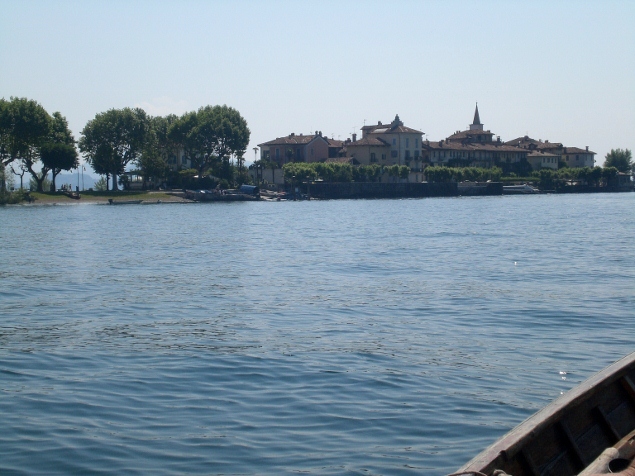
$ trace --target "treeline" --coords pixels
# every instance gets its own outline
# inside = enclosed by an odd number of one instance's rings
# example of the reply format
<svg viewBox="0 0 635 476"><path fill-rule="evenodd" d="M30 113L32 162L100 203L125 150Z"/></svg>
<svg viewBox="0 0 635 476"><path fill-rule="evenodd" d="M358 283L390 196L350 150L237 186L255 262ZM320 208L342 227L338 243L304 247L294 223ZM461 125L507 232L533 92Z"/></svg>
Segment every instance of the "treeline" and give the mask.
<svg viewBox="0 0 635 476"><path fill-rule="evenodd" d="M283 166L283 175L286 181L290 182L295 181L307 181L322 180L326 182L378 182L383 174L388 174L389 177L401 179L407 179L410 172L410 168L406 166L392 165L393 166L367 165L354 166L347 163L327 162L323 163L317 162L313 163L295 162L293 163L288 163Z"/></svg>
<svg viewBox="0 0 635 476"><path fill-rule="evenodd" d="M567 167L556 170L544 169L532 172L532 177L538 180L539 184L542 189L557 189L563 187L567 182L574 181L578 181L591 186L596 186L607 185L612 179L616 177L619 171L616 167L597 167L567 168Z"/></svg>
<svg viewBox="0 0 635 476"><path fill-rule="evenodd" d="M531 172L528 176L517 178L519 180L536 181L542 189L554 189L559 188L571 181L578 181L591 186L599 186L608 184L618 173L618 169L614 167L598 167L569 168L565 167L557 170L545 169ZM484 182L489 181L496 182L501 180L503 174L501 169L497 167L488 168L468 167L461 168L457 167L434 166L428 167L424 170L426 178L429 182L435 182L440 183L469 181Z"/></svg>
<svg viewBox="0 0 635 476"><path fill-rule="evenodd" d="M247 174L243 166L243 157L249 142L250 133L247 123L237 110L225 105L201 107L198 111L188 112L179 117L175 115L150 117L140 108L113 109L99 114L84 127L78 146L97 174L113 176L113 189L117 188L116 177L124 172L130 162L138 167L137 174L141 175L145 183L149 181L177 180L184 175L170 174L169 160L175 160L181 150L189 163L189 168L195 169L200 180L212 175L231 184L238 180L246 180ZM237 162L237 168L230 162L234 157Z"/></svg>
<svg viewBox="0 0 635 476"><path fill-rule="evenodd" d="M467 181L484 182L489 180L493 182L500 181L502 174L502 170L497 167L488 168L472 167L457 167L434 166L425 168L424 173L428 182L442 183Z"/></svg>
<svg viewBox="0 0 635 476"><path fill-rule="evenodd" d="M143 177L144 182L180 182L191 178L192 173L184 174L171 171L170 162L175 165L177 157L181 151L188 162L188 168L195 169L198 181L211 175L230 184L249 181L243 158L249 142L250 133L247 123L237 110L227 106L206 106L180 116L152 117L140 108L111 109L97 115L84 126L79 142L72 136L65 117L58 112L51 115L35 100L11 97L10 100L0 99L0 173L2 193L6 193L6 180L8 171L21 176L28 172L36 183L36 191L41 191L49 173L53 174L50 190L55 191L55 177L63 170L71 170L79 166L77 147L95 172L110 179L113 191L126 180L117 180L131 165L136 167L135 173Z"/></svg>

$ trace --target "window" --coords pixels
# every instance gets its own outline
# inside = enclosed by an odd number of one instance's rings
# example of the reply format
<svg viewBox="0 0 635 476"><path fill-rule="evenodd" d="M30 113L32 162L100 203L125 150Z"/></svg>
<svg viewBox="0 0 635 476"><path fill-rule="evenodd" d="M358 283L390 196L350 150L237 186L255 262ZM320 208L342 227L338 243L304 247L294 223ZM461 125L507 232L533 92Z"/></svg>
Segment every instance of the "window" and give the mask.
<svg viewBox="0 0 635 476"><path fill-rule="evenodd" d="M394 158L398 156L398 152L396 150L392 150L391 153L391 157L393 157Z"/></svg>
<svg viewBox="0 0 635 476"><path fill-rule="evenodd" d="M280 158L280 150L281 149L277 148L275 150L275 158L278 159Z"/></svg>
<svg viewBox="0 0 635 476"><path fill-rule="evenodd" d="M396 146L396 138L393 138L392 143L393 146Z"/></svg>
<svg viewBox="0 0 635 476"><path fill-rule="evenodd" d="M376 155L375 153L371 153L370 156L370 160L371 162L375 162L377 161L376 159Z"/></svg>
<svg viewBox="0 0 635 476"><path fill-rule="evenodd" d="M314 154L314 150L312 147L310 150L310 155L313 156Z"/></svg>
<svg viewBox="0 0 635 476"><path fill-rule="evenodd" d="M418 143L418 138L415 138L415 148L417 148L419 144Z"/></svg>
<svg viewBox="0 0 635 476"><path fill-rule="evenodd" d="M408 159L410 158L410 150L406 150L405 153L405 158Z"/></svg>
<svg viewBox="0 0 635 476"><path fill-rule="evenodd" d="M387 156L386 158L386 154L382 154L382 160L386 160Z"/></svg>
<svg viewBox="0 0 635 476"><path fill-rule="evenodd" d="M409 138L406 138L406 148L409 148Z"/></svg>

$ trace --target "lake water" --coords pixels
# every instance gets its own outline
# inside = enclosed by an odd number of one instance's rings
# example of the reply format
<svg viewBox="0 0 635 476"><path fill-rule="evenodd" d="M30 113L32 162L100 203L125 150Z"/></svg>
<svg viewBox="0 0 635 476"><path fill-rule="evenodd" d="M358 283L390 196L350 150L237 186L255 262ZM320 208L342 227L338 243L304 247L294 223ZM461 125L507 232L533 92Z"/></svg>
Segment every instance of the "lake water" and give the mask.
<svg viewBox="0 0 635 476"><path fill-rule="evenodd" d="M104 205L0 207L0 474L387 474L443 475L453 471L522 420L587 377L635 349L635 193L614 194L353 201L108 206Z"/></svg>

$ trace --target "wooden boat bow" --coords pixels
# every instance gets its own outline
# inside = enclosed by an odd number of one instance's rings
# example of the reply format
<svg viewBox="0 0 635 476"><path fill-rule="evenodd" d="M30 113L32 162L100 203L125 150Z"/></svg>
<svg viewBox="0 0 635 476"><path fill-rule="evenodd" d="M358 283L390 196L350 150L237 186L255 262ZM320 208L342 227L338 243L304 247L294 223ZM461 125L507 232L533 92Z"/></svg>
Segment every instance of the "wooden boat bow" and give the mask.
<svg viewBox="0 0 635 476"><path fill-rule="evenodd" d="M588 476L603 474L601 466L596 468L595 463L607 448L616 448L622 459L626 456L630 466L619 470L623 476L635 476L632 460L635 455L635 378L635 353L632 353L591 377L523 422L460 469L456 474L481 476L569 476L577 474ZM584 472L588 469L594 472Z"/></svg>

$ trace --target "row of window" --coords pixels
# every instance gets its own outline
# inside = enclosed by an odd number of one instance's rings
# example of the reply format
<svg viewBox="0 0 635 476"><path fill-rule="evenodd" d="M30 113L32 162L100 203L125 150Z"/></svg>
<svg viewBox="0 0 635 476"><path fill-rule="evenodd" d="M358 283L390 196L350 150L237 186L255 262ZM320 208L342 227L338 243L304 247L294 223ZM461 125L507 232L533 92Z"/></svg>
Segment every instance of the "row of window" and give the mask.
<svg viewBox="0 0 635 476"><path fill-rule="evenodd" d="M419 147L419 142L418 138L415 138L414 141L414 147L417 148ZM410 147L409 138L405 138L405 147L408 148ZM398 139L394 138L392 140L392 145L395 146L397 145L397 140Z"/></svg>
<svg viewBox="0 0 635 476"><path fill-rule="evenodd" d="M373 162L377 162L377 158L376 153L372 152L371 151L370 157L370 161ZM393 158L397 158L398 156L398 151L396 150L392 150L391 153L391 157ZM415 159L420 157L420 153L419 149L414 151L414 155ZM411 158L410 150L406 150L405 153L405 158L407 159ZM386 154L381 154L381 160L386 160Z"/></svg>

